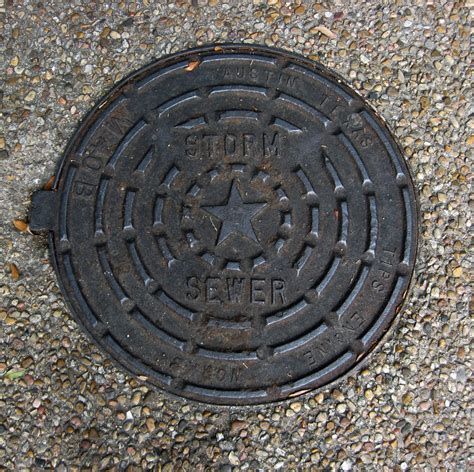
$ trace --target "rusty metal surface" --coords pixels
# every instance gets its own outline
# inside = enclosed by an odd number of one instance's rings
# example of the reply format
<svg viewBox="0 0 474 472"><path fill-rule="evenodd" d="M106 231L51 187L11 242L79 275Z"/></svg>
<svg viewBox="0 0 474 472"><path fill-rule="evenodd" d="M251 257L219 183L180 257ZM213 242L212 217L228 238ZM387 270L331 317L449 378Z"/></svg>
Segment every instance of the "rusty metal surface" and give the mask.
<svg viewBox="0 0 474 472"><path fill-rule="evenodd" d="M142 69L118 85L85 119L62 159L53 192L38 192L33 201L32 230L51 230L51 251L61 287L74 315L86 331L117 363L150 384L189 399L220 404L249 404L280 400L330 383L357 365L388 329L404 299L414 265L417 232L415 196L408 169L387 128L359 97L324 68L299 56L272 49L243 45L225 45L197 49L164 58Z"/></svg>

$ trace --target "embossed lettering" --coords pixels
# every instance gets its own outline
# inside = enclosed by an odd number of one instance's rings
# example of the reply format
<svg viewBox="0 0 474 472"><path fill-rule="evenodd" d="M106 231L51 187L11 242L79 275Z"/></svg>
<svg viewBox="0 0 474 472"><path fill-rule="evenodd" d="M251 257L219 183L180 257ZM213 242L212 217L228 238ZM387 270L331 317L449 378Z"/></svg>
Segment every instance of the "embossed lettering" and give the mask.
<svg viewBox="0 0 474 472"><path fill-rule="evenodd" d="M329 340L328 339L324 339L319 341L318 346L314 349L317 351L323 356L330 352L331 348L331 344Z"/></svg>
<svg viewBox="0 0 474 472"><path fill-rule="evenodd" d="M238 367L227 368L221 367L212 364L208 364L203 366L201 372L203 377L210 381L215 380L222 381L226 380L230 382L238 381L241 376L242 369Z"/></svg>
<svg viewBox="0 0 474 472"><path fill-rule="evenodd" d="M383 249L382 255L380 260L382 264L384 264L391 267L393 266L393 262L395 254L395 252L387 249Z"/></svg>
<svg viewBox="0 0 474 472"><path fill-rule="evenodd" d="M209 277L206 281L206 301L210 303L220 303L221 301L218 296L219 283L219 279L214 277Z"/></svg>
<svg viewBox="0 0 474 472"><path fill-rule="evenodd" d="M251 302L257 304L264 304L266 303L266 299L264 290L265 282L263 279L251 279Z"/></svg>
<svg viewBox="0 0 474 472"><path fill-rule="evenodd" d="M286 85L287 86L291 88L296 88L299 82L298 77L291 75L282 75L280 78L280 82L284 82Z"/></svg>
<svg viewBox="0 0 474 472"><path fill-rule="evenodd" d="M133 125L132 121L122 116L111 116L107 121L105 127L111 132L118 136L122 137L125 132Z"/></svg>
<svg viewBox="0 0 474 472"><path fill-rule="evenodd" d="M198 138L196 135L188 135L185 139L185 155L193 159L197 157L198 157L199 148L198 143L199 143Z"/></svg>
<svg viewBox="0 0 474 472"><path fill-rule="evenodd" d="M98 156L101 158L106 158L106 157L109 153L108 145L109 147L109 145L107 141L103 135L100 135L92 141L89 145L86 151L90 154L95 154L93 155Z"/></svg>
<svg viewBox="0 0 474 472"><path fill-rule="evenodd" d="M272 304L276 304L281 303L283 304L286 303L285 292L285 283L284 281L279 279L274 279L276 280L272 280Z"/></svg>
<svg viewBox="0 0 474 472"><path fill-rule="evenodd" d="M226 371L225 370L221 368L216 368L218 369L215 369L217 379L220 381L222 381L224 380L226 375Z"/></svg>
<svg viewBox="0 0 474 472"><path fill-rule="evenodd" d="M214 380L234 382L238 381L241 377L242 373L242 367L228 367L217 366L213 364L206 364L199 366L190 364L186 359L176 356L169 361L168 366L173 375L184 375L186 371L199 369L198 375L209 380ZM167 357L164 353L162 357Z"/></svg>
<svg viewBox="0 0 474 472"><path fill-rule="evenodd" d="M277 306L287 303L287 286L284 280L280 279L251 278L243 276L208 277L201 279L195 276L186 278L186 299L193 301L199 301L216 304L222 303L233 304L242 304L247 303L259 305L268 305Z"/></svg>
<svg viewBox="0 0 474 472"><path fill-rule="evenodd" d="M348 117L342 124L346 127L346 130L349 136L354 138L362 147L366 147L372 144L372 139L366 131L362 117L356 113L351 113Z"/></svg>
<svg viewBox="0 0 474 472"><path fill-rule="evenodd" d="M314 359L313 354L311 351L306 351L303 355L309 366L313 366L316 364L316 360Z"/></svg>
<svg viewBox="0 0 474 472"><path fill-rule="evenodd" d="M303 356L305 360L309 366L314 366L318 360L323 359L329 354L336 352L341 344L345 342L344 336L342 332L336 330L334 331L330 331L318 338L318 342L313 349L308 351L304 352Z"/></svg>
<svg viewBox="0 0 474 472"><path fill-rule="evenodd" d="M372 283L372 288L377 292L381 292L384 290L384 286L383 283L377 280L373 280Z"/></svg>
<svg viewBox="0 0 474 472"><path fill-rule="evenodd" d="M224 151L227 156L235 154L236 150L236 141L237 139L235 135L230 134L226 134L224 137Z"/></svg>
<svg viewBox="0 0 474 472"><path fill-rule="evenodd" d="M243 284L244 278L226 278L227 286L227 290L228 298L231 303L240 303L242 298Z"/></svg>
<svg viewBox="0 0 474 472"><path fill-rule="evenodd" d="M202 140L202 144L203 156L211 158L217 156L218 151L219 137L220 136L214 135L204 135Z"/></svg>
<svg viewBox="0 0 474 472"><path fill-rule="evenodd" d="M278 156L279 154L279 134L274 132L273 136L267 135L269 134L264 133L263 135L264 151L264 155L267 157L274 156Z"/></svg>
<svg viewBox="0 0 474 472"><path fill-rule="evenodd" d="M350 315L344 318L341 324L345 328L349 330L354 331L358 328L363 325L364 321L363 317L356 311L357 312L354 312Z"/></svg>
<svg viewBox="0 0 474 472"><path fill-rule="evenodd" d="M219 159L226 157L230 158L234 161L244 160L249 158L268 157L277 157L283 155L282 146L286 141L284 137L281 137L279 132L271 132L254 133L225 133L217 135L213 134L189 134L184 137L184 155L191 159Z"/></svg>
<svg viewBox="0 0 474 472"><path fill-rule="evenodd" d="M233 367L230 371L230 380L233 381L238 381L241 376L242 371L241 368L237 367Z"/></svg>
<svg viewBox="0 0 474 472"><path fill-rule="evenodd" d="M82 181L76 181L74 186L75 192L75 194L83 197L87 197L92 196L95 192L95 190L96 186L90 184Z"/></svg>
<svg viewBox="0 0 474 472"><path fill-rule="evenodd" d="M339 345L344 342L344 337L342 333L338 331L332 331L327 334L322 339L318 339L318 344L315 348L315 351L319 353L323 357L329 353L336 351Z"/></svg>
<svg viewBox="0 0 474 472"><path fill-rule="evenodd" d="M253 157L255 153L255 135L253 134L243 134L243 153L244 157Z"/></svg>
<svg viewBox="0 0 474 472"><path fill-rule="evenodd" d="M386 280L392 277L392 273L389 270L394 266L395 251L384 248L380 259L380 263L382 267L379 268L377 272L381 278ZM377 282L382 285L384 290L383 282ZM381 291L380 289L376 289L377 291ZM374 282L372 285L374 286Z"/></svg>
<svg viewBox="0 0 474 472"><path fill-rule="evenodd" d="M261 81L268 85L272 85L277 87L281 85L284 85L289 88L296 88L300 86L300 79L295 75L284 72L280 74L275 71L271 71L266 69L258 69L253 67L239 66L229 66L231 67L226 67L220 70L220 73L224 79L245 79L253 81Z"/></svg>
<svg viewBox="0 0 474 472"><path fill-rule="evenodd" d="M189 277L187 280L187 286L189 290L186 294L186 297L191 300L196 300L199 296L200 294L199 281L197 277Z"/></svg>

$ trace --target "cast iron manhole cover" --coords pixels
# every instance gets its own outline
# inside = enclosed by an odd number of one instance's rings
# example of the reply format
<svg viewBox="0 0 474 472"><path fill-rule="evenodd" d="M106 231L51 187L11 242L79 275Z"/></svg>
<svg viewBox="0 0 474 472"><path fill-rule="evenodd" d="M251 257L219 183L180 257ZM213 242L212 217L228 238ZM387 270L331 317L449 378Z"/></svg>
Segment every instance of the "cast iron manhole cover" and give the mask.
<svg viewBox="0 0 474 472"><path fill-rule="evenodd" d="M399 310L408 287L414 263L417 233L415 194L406 164L386 127L357 94L320 65L286 52L246 44L200 48L164 58L138 71L114 88L84 121L69 146L60 165L53 192L38 192L33 199L32 229L50 229L51 252L62 289L77 320L102 348L124 368L155 386L194 400L223 404L259 403L284 399L327 384L349 371L378 343Z"/></svg>

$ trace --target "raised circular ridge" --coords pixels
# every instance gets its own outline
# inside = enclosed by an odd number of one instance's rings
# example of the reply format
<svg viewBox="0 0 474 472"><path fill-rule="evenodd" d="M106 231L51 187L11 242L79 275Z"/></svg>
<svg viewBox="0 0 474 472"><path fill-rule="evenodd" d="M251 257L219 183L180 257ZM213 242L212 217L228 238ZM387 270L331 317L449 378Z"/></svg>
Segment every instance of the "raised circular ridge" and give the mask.
<svg viewBox="0 0 474 472"><path fill-rule="evenodd" d="M50 242L62 288L75 315L92 337L129 371L170 392L201 401L228 404L258 403L277 400L329 383L351 369L369 351L387 329L399 308L409 283L416 250L416 203L408 170L387 128L357 95L324 68L301 57L268 48L243 45L224 45L197 49L162 59L127 78L88 116L67 148L55 186L61 194L56 230Z"/></svg>

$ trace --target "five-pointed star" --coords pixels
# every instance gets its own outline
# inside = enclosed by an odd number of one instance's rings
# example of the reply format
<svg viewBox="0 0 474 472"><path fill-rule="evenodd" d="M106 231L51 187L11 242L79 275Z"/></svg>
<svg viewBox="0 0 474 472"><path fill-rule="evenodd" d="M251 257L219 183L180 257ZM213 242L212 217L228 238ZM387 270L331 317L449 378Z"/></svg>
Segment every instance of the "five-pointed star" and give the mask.
<svg viewBox="0 0 474 472"><path fill-rule="evenodd" d="M204 209L221 220L222 224L217 239L217 244L219 244L229 236L233 232L238 232L244 235L258 243L258 240L251 222L251 220L261 209L267 205L266 203L248 203L243 201L239 189L233 180L232 182L229 194L225 202L221 205L203 206Z"/></svg>

